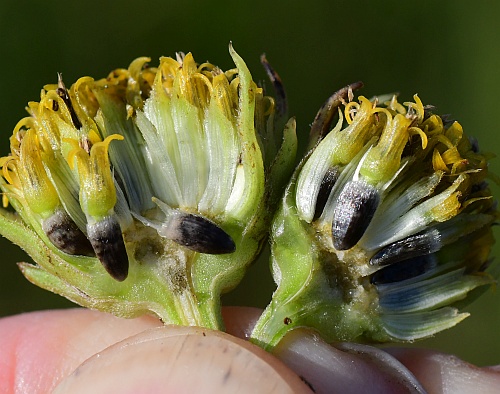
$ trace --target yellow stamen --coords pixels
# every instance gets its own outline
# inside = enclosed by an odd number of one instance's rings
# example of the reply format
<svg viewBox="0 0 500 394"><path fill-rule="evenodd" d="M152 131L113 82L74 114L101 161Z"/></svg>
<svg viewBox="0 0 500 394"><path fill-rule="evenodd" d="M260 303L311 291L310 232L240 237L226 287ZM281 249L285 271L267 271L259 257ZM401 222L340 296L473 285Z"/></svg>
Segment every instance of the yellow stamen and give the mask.
<svg viewBox="0 0 500 394"><path fill-rule="evenodd" d="M58 195L56 190L45 171L40 153L40 147L38 143L38 139L34 129L30 129L26 134L22 142L20 155L17 169L24 196L29 206L32 211L45 217L53 213L56 207L60 204Z"/></svg>
<svg viewBox="0 0 500 394"><path fill-rule="evenodd" d="M412 120L398 113L391 121L387 123L376 146L369 151L360 169L360 173L372 184L376 184L380 182L384 183L392 178L399 168L401 161L401 157L403 150L407 143L409 137L408 128Z"/></svg>
<svg viewBox="0 0 500 394"><path fill-rule="evenodd" d="M426 134L429 137L442 134L443 130L443 124L441 118L435 115L432 115L427 119L419 126Z"/></svg>
<svg viewBox="0 0 500 394"><path fill-rule="evenodd" d="M87 138L93 146L94 145L98 143L103 141L102 140L98 133L95 130L91 129L88 134Z"/></svg>
<svg viewBox="0 0 500 394"><path fill-rule="evenodd" d="M446 138L447 138L451 141L454 146L458 145L462 139L463 135L463 131L462 127L458 122L454 122L446 131L445 134Z"/></svg>
<svg viewBox="0 0 500 394"><path fill-rule="evenodd" d="M10 175L9 164L11 163L8 163L12 161L17 158L15 158L12 156L6 156L8 157L4 157L0 158L0 165L2 168L2 174L9 184L14 184L14 182Z"/></svg>
<svg viewBox="0 0 500 394"><path fill-rule="evenodd" d="M223 74L215 76L212 82L213 86L212 95L212 100L214 100L217 105L228 119L234 119L235 113L234 109L236 108L237 97L234 97L231 88L227 79Z"/></svg>
<svg viewBox="0 0 500 394"><path fill-rule="evenodd" d="M386 103L387 107L391 110L397 113L402 114L406 114L406 108L401 104L397 101L397 96L395 95L393 95L390 102Z"/></svg>
<svg viewBox="0 0 500 394"><path fill-rule="evenodd" d="M98 142L92 146L89 156L85 150L80 148L72 150L70 159L75 158L78 166L78 172L80 180L80 204L85 214L97 220L99 220L108 215L116 203L116 192L114 184L114 178L110 166L110 162L108 154L109 145L112 140L124 140L123 136L116 134L108 136L103 142Z"/></svg>
<svg viewBox="0 0 500 394"><path fill-rule="evenodd" d="M433 154L432 161L433 169L436 171L440 171L449 172L449 170L441 156L441 155L437 149L434 149Z"/></svg>
<svg viewBox="0 0 500 394"><path fill-rule="evenodd" d="M411 102L407 102L403 103L404 105L408 107L408 108L407 115L406 113L407 118L414 120L417 124L422 122L425 113L423 104L419 97L415 93L414 97L415 103Z"/></svg>
<svg viewBox="0 0 500 394"><path fill-rule="evenodd" d="M428 139L426 134L419 128L417 127L410 127L408 130L410 138L411 137L414 135L419 135L421 138L421 143L422 149L426 149L428 143Z"/></svg>
<svg viewBox="0 0 500 394"><path fill-rule="evenodd" d="M359 110L360 106L357 102L352 101L352 102L347 103L345 106L344 115L345 113L345 118L348 124L352 124L353 121L355 116Z"/></svg>
<svg viewBox="0 0 500 394"><path fill-rule="evenodd" d="M452 149L456 146L446 137L447 136L441 134L441 135L436 136L437 141L440 142L446 146L447 148Z"/></svg>

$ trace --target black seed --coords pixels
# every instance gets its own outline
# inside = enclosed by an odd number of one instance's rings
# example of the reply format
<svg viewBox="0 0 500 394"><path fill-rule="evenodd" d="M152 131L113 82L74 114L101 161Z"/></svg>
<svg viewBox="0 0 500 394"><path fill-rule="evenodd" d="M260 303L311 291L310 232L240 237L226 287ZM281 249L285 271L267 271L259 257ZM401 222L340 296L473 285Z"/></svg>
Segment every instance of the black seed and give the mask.
<svg viewBox="0 0 500 394"><path fill-rule="evenodd" d="M66 253L72 255L95 256L94 251L90 242L82 231L78 228L76 224L63 209L60 209L55 211L53 215L43 221L42 228L45 233L54 246Z"/></svg>
<svg viewBox="0 0 500 394"><path fill-rule="evenodd" d="M122 281L126 279L128 274L129 264L128 257L123 238L120 226L115 216L107 216L105 219L87 226L88 237L98 258L106 270L112 277L118 281Z"/></svg>
<svg viewBox="0 0 500 394"><path fill-rule="evenodd" d="M379 203L379 193L373 186L361 181L350 181L345 185L338 198L333 217L332 227L333 245L338 250L346 250L352 248L362 237L371 221Z"/></svg>
<svg viewBox="0 0 500 394"><path fill-rule="evenodd" d="M376 285L392 283L398 282L419 276L427 272L436 267L436 260L433 255L425 255L402 261L400 261L389 266L383 268L373 274L371 278L371 283Z"/></svg>
<svg viewBox="0 0 500 394"><path fill-rule="evenodd" d="M370 264L381 266L395 263L399 261L406 260L415 257L433 253L439 250L444 245L441 241L440 232L436 229L430 229L410 236L406 238L388 245L375 254L370 260Z"/></svg>
<svg viewBox="0 0 500 394"><path fill-rule="evenodd" d="M209 254L223 254L235 252L236 247L234 242L230 236L216 224L209 220L197 215L187 214L181 214L174 218L172 232L170 239L194 251Z"/></svg>
<svg viewBox="0 0 500 394"><path fill-rule="evenodd" d="M328 170L323 178L318 194L316 202L315 210L314 219L316 219L320 217L324 209L328 199L331 191L337 180L339 175L339 170L337 166L328 169Z"/></svg>

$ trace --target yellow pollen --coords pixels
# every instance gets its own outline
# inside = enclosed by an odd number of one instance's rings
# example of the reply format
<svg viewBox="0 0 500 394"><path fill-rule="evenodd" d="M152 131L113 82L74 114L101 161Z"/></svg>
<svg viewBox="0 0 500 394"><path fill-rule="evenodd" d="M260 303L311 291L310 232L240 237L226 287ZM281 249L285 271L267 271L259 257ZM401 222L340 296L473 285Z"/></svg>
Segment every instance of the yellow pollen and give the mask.
<svg viewBox="0 0 500 394"><path fill-rule="evenodd" d="M9 184L14 184L13 180L10 175L9 166L10 162L12 162L15 158L12 156L6 156L8 157L4 157L0 158L0 165L2 168L2 174Z"/></svg>

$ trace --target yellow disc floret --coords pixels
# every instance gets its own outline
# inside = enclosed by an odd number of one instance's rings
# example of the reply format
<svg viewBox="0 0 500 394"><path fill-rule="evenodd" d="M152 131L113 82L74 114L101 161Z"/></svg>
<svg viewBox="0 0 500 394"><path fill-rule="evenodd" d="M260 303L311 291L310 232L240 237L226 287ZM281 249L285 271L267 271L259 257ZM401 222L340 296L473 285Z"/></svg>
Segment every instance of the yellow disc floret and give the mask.
<svg viewBox="0 0 500 394"><path fill-rule="evenodd" d="M53 213L56 207L60 204L58 195L44 168L42 160L39 152L40 146L38 142L38 138L34 129L30 129L25 133L21 146L20 155L17 167L19 179L22 186L24 197L30 208L34 212L41 215L44 218Z"/></svg>
<svg viewBox="0 0 500 394"><path fill-rule="evenodd" d="M123 136L116 134L107 137L103 142L98 142L91 147L89 155L84 148L79 147L70 152L68 159L68 163L76 162L80 181L80 202L82 209L86 215L98 221L111 213L116 203L116 192L108 152L109 145L112 140L124 140Z"/></svg>

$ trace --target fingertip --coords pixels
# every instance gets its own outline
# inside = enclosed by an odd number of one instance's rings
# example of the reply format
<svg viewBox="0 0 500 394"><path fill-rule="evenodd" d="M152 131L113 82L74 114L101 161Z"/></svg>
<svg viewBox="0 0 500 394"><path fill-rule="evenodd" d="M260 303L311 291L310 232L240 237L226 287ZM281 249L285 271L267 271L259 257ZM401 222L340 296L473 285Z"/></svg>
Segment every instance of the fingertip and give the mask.
<svg viewBox="0 0 500 394"><path fill-rule="evenodd" d="M85 309L71 309L34 312L8 317L0 319L0 392L50 392L53 388L62 378L70 373L82 362L95 353L129 336L158 325L158 320L146 317L135 319L122 319L106 314Z"/></svg>
<svg viewBox="0 0 500 394"><path fill-rule="evenodd" d="M273 351L275 355L300 376L304 378L315 392L321 393L340 392L346 394L371 393L424 393L423 389L417 380L402 364L386 353L379 349L370 346L358 344L337 344L338 348L323 341L315 332L303 329L296 329L285 336Z"/></svg>
<svg viewBox="0 0 500 394"><path fill-rule="evenodd" d="M261 349L245 341L220 332L191 327L175 327L171 326L149 330L127 339L99 353L85 362L57 387L55 393L117 392L128 393L143 392L186 393L196 392L211 393L250 393L259 392L304 393L310 392L307 387L295 374L276 359Z"/></svg>
<svg viewBox="0 0 500 394"><path fill-rule="evenodd" d="M413 373L426 389L429 393L446 394L455 394L482 393L480 394L498 393L500 385L500 370L499 366L480 368L461 360L455 356L426 349L417 349L391 348L386 350L400 361Z"/></svg>

